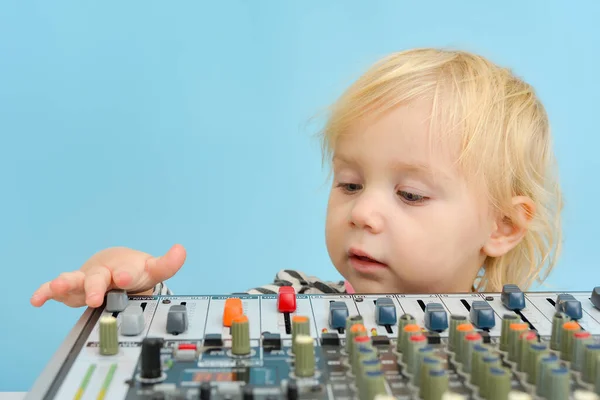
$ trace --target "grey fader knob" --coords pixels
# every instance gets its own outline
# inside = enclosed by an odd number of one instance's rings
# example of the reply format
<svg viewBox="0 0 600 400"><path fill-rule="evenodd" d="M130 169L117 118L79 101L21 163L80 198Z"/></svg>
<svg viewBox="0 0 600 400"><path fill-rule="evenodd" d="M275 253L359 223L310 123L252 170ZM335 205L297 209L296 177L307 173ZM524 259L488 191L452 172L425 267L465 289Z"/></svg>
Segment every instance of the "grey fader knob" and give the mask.
<svg viewBox="0 0 600 400"><path fill-rule="evenodd" d="M173 334L180 334L186 331L188 327L188 319L186 307L185 305L172 305L169 310L167 318L167 324L166 329L168 333Z"/></svg>
<svg viewBox="0 0 600 400"><path fill-rule="evenodd" d="M600 286L596 287L594 287L593 291L592 289L591 300L592 304L598 309L600 309Z"/></svg>
<svg viewBox="0 0 600 400"><path fill-rule="evenodd" d="M125 336L134 336L139 334L143 331L145 322L144 319L143 310L141 306L137 304L130 304L124 311L121 315L121 334Z"/></svg>
<svg viewBox="0 0 600 400"><path fill-rule="evenodd" d="M115 289L108 292L107 297L106 307L106 311L111 312L119 312L124 311L128 304L128 297L126 291L122 289Z"/></svg>

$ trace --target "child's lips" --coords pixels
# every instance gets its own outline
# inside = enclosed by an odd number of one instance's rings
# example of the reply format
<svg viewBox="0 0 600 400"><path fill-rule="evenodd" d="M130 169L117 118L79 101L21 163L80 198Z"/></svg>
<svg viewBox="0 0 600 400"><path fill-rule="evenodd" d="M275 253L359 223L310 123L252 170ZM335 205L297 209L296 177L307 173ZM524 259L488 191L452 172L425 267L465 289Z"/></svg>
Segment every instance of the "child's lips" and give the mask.
<svg viewBox="0 0 600 400"><path fill-rule="evenodd" d="M366 272L370 271L374 269L379 269L387 266L385 263L375 258L369 254L361 250L357 249L351 249L348 254L350 264L356 269Z"/></svg>

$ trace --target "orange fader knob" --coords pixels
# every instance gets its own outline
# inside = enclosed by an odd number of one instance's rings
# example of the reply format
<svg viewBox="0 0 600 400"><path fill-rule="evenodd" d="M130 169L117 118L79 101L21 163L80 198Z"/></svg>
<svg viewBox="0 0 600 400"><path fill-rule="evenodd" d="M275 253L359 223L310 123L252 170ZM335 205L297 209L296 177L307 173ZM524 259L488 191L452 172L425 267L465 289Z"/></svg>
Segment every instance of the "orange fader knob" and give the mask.
<svg viewBox="0 0 600 400"><path fill-rule="evenodd" d="M240 298L228 298L225 303L223 315L223 325L227 327L231 327L232 322L234 319L243 315L243 307L242 302Z"/></svg>

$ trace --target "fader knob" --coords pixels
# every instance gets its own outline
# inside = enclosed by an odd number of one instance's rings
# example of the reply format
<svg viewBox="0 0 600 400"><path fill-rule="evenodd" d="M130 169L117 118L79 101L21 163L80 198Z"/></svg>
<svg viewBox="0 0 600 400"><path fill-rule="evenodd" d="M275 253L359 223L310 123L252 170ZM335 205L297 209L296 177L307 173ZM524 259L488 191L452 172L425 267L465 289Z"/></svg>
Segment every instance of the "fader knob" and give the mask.
<svg viewBox="0 0 600 400"><path fill-rule="evenodd" d="M593 305L598 309L600 309L600 286L597 286L592 290L591 297L590 299Z"/></svg>
<svg viewBox="0 0 600 400"><path fill-rule="evenodd" d="M495 313L490 305L487 301L473 301L471 305L470 316L471 321L476 328L481 329L489 328L490 329L495 326Z"/></svg>
<svg viewBox="0 0 600 400"><path fill-rule="evenodd" d="M107 294L107 298L105 310L109 312L119 312L123 311L127 307L128 301L128 296L125 290L121 289L112 289Z"/></svg>
<svg viewBox="0 0 600 400"><path fill-rule="evenodd" d="M428 303L425 308L424 323L426 329L433 331L440 332L448 329L448 322L447 313L444 307L439 303Z"/></svg>
<svg viewBox="0 0 600 400"><path fill-rule="evenodd" d="M186 331L188 327L188 319L186 307L187 306L179 304L181 305L172 305L168 312L167 318L166 329L167 333L174 334L180 334Z"/></svg>
<svg viewBox="0 0 600 400"><path fill-rule="evenodd" d="M507 309L512 310L521 310L525 308L525 299L524 294L518 286L513 284L505 284L503 288L501 296L501 300L503 304Z"/></svg>
<svg viewBox="0 0 600 400"><path fill-rule="evenodd" d="M556 312L564 312L567 316L573 320L578 320L582 318L582 307L581 302L575 299L573 295L569 294L558 294L556 302Z"/></svg>
<svg viewBox="0 0 600 400"><path fill-rule="evenodd" d="M249 323L247 315L237 316L235 319L233 319L231 328L232 332L232 354L237 355L245 355L249 354L251 350L250 345Z"/></svg>
<svg viewBox="0 0 600 400"><path fill-rule="evenodd" d="M130 304L124 311L121 315L121 334L127 336L134 336L140 334L144 329L144 318L143 311L142 307L136 304Z"/></svg>
<svg viewBox="0 0 600 400"><path fill-rule="evenodd" d="M298 335L295 340L296 342L295 374L297 377L309 377L314 375L315 371L315 357L312 337L307 335Z"/></svg>
<svg viewBox="0 0 600 400"><path fill-rule="evenodd" d="M375 317L377 325L396 325L397 319L396 308L392 299L390 298L378 298L376 301L376 306Z"/></svg>
<svg viewBox="0 0 600 400"><path fill-rule="evenodd" d="M105 355L114 355L118 353L119 346L118 341L118 336L117 319L111 315L105 315L100 318L99 335L99 340L100 354Z"/></svg>
<svg viewBox="0 0 600 400"><path fill-rule="evenodd" d="M346 303L342 301L334 301L330 303L329 318L329 324L332 329L336 329L345 328L346 320L349 316L349 312Z"/></svg>
<svg viewBox="0 0 600 400"><path fill-rule="evenodd" d="M141 378L151 380L155 380L161 377L162 373L161 354L161 350L163 346L163 339L159 338L146 338L142 341L141 358Z"/></svg>

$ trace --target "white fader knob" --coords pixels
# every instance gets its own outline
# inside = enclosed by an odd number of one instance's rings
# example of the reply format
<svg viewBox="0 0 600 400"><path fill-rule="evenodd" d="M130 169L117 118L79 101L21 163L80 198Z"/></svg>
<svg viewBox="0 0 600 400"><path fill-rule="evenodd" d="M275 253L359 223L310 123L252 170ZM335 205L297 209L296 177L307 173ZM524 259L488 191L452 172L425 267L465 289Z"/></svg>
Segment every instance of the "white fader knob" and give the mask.
<svg viewBox="0 0 600 400"><path fill-rule="evenodd" d="M140 334L144 329L145 322L144 319L143 310L141 306L137 304L131 304L120 314L121 320L121 327L120 325L121 334L125 336L135 336Z"/></svg>

